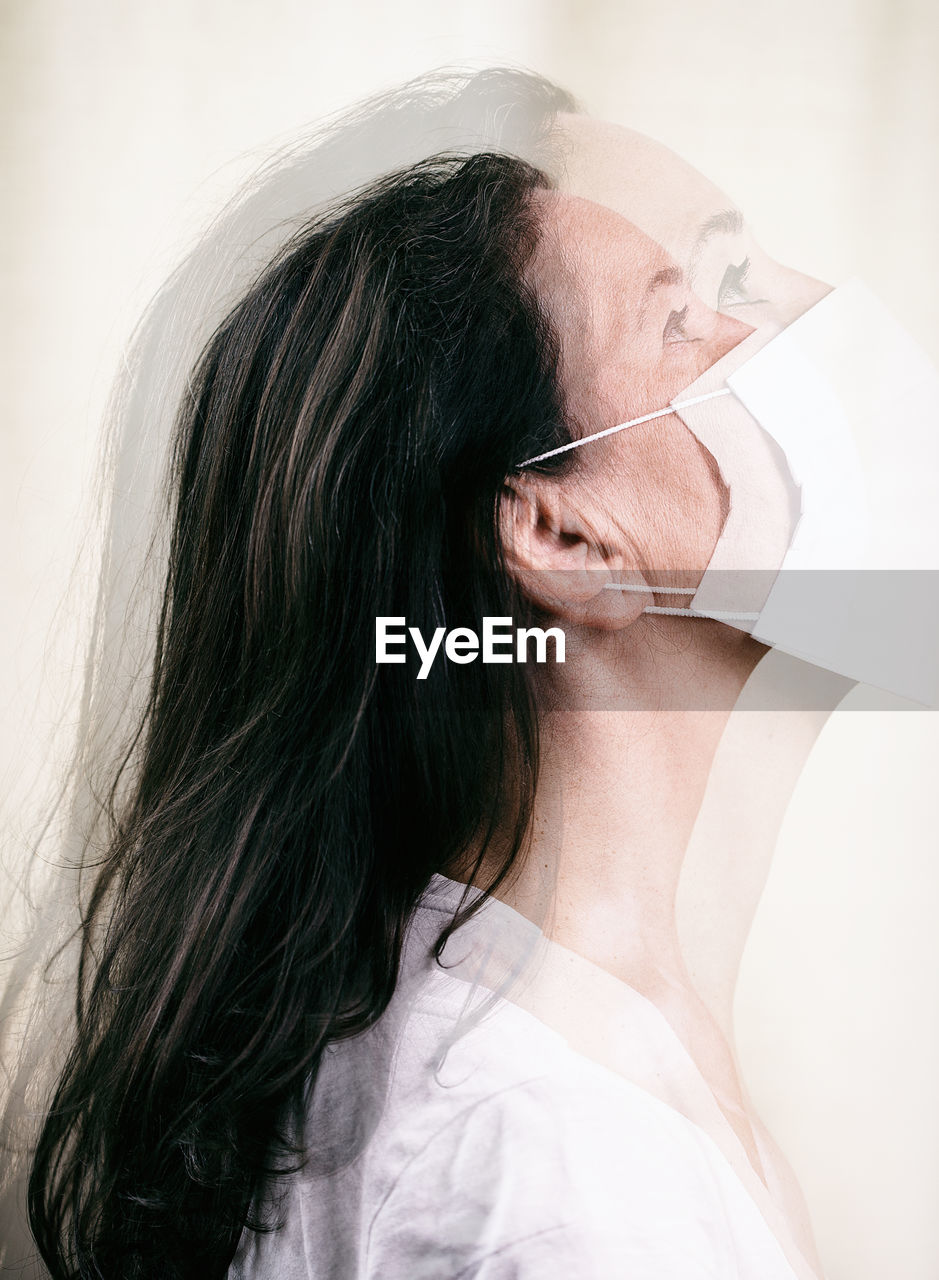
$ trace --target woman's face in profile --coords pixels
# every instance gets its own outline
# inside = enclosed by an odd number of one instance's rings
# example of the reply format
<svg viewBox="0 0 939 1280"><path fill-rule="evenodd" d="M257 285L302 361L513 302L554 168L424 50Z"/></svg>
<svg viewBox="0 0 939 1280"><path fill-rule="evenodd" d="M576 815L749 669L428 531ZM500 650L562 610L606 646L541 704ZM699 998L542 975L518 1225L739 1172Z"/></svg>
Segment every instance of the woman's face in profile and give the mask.
<svg viewBox="0 0 939 1280"><path fill-rule="evenodd" d="M589 434L664 408L763 323L786 326L828 292L828 285L774 263L755 243L742 215L721 191L665 147L631 131L582 116L561 115L558 128L563 158L556 191L543 196L543 236L532 278L561 338L561 385L577 434ZM606 543L621 537L647 565L660 570L705 570L728 510L728 496L713 458L676 414L670 414L578 449L578 484L589 506L584 518Z"/></svg>
<svg viewBox="0 0 939 1280"><path fill-rule="evenodd" d="M785 327L830 291L828 285L771 259L755 241L742 212L724 192L665 146L632 130L582 115L561 114L556 128L563 157L557 185L566 194L581 196L620 214L662 247L681 268L692 290L709 306L755 326L769 319Z"/></svg>

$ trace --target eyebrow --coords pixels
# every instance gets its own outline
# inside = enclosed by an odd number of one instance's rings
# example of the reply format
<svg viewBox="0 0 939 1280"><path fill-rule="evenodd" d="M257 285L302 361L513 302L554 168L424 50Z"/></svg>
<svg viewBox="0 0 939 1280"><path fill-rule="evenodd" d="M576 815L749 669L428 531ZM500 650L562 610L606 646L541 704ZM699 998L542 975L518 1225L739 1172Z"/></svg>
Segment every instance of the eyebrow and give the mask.
<svg viewBox="0 0 939 1280"><path fill-rule="evenodd" d="M680 285L685 279L684 273L680 267L676 266L660 270L650 277L646 284L642 302L637 316L636 327L641 328L651 299L657 290L663 287Z"/></svg>
<svg viewBox="0 0 939 1280"><path fill-rule="evenodd" d="M689 257L689 275L693 279L702 251L707 242L718 235L740 235L744 226L744 217L739 209L729 208L709 216L700 226Z"/></svg>

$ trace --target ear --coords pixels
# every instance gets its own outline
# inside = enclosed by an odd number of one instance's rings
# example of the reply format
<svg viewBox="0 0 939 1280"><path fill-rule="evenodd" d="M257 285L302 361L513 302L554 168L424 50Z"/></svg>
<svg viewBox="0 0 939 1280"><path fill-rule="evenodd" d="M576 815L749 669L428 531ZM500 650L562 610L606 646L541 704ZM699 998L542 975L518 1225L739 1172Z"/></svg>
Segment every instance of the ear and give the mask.
<svg viewBox="0 0 939 1280"><path fill-rule="evenodd" d="M527 474L507 479L500 500L499 520L506 565L531 603L544 612L567 622L605 629L617 629L627 626L639 616L650 599L649 595L612 589L617 582L644 586L645 580L639 570L627 568L622 547L612 547L604 542L577 499L577 487L567 478L563 484L550 476Z"/></svg>

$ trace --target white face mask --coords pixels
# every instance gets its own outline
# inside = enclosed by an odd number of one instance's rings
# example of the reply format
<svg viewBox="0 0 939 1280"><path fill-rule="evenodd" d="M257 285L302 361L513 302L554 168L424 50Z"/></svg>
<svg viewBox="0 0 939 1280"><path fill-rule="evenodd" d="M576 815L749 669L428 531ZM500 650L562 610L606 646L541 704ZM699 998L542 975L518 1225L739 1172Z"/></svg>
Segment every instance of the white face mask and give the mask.
<svg viewBox="0 0 939 1280"><path fill-rule="evenodd" d="M746 631L765 644L842 675L933 706L939 706L939 380L939 370L861 281L852 280L834 290L782 331L764 325L716 363L666 409L576 441L570 448L674 411L714 457L729 493L730 510L710 561L688 609L647 609L715 618Z"/></svg>

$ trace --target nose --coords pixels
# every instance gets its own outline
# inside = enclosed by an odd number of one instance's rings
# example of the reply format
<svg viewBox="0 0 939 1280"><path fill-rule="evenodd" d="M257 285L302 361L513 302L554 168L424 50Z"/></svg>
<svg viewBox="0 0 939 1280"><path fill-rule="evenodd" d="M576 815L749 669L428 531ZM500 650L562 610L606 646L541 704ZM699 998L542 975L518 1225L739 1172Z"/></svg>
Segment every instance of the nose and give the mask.
<svg viewBox="0 0 939 1280"><path fill-rule="evenodd" d="M711 331L703 345L707 358L703 368L710 367L755 331L754 327L727 313L711 311L712 320Z"/></svg>

